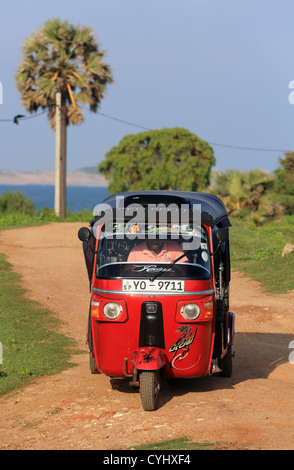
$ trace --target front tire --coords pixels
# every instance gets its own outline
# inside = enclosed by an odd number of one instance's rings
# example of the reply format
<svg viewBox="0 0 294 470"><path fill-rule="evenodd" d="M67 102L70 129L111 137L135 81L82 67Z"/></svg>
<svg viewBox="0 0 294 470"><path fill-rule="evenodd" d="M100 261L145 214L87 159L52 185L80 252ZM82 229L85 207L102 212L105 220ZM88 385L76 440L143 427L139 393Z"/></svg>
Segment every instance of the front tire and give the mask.
<svg viewBox="0 0 294 470"><path fill-rule="evenodd" d="M90 350L89 359L90 370L91 374L98 374L98 372L95 358L91 351Z"/></svg>
<svg viewBox="0 0 294 470"><path fill-rule="evenodd" d="M228 347L227 353L223 358L218 360L218 365L221 370L220 375L220 376L225 377L230 377L232 376L233 366L233 356L232 347L230 344Z"/></svg>
<svg viewBox="0 0 294 470"><path fill-rule="evenodd" d="M146 411L153 411L157 408L160 385L159 375L158 371L142 371L140 375L140 395L143 408Z"/></svg>

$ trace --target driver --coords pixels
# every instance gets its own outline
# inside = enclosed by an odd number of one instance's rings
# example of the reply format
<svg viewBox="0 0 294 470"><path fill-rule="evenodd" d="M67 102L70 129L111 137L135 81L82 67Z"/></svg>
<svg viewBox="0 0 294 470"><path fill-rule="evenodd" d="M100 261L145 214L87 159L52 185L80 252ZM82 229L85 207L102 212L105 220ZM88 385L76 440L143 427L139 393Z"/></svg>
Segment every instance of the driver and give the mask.
<svg viewBox="0 0 294 470"><path fill-rule="evenodd" d="M161 262L168 263L172 262L180 256L184 254L177 242L168 240L160 239L146 239L143 243L134 247L131 251L128 257L128 262ZM188 261L187 257L183 257L179 261L182 263Z"/></svg>

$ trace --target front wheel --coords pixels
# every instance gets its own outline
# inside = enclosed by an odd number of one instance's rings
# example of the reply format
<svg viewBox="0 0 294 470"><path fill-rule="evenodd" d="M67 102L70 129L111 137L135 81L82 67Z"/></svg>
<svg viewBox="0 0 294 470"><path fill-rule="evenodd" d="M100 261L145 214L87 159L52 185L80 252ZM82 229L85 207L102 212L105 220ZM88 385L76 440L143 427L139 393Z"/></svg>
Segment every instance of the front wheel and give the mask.
<svg viewBox="0 0 294 470"><path fill-rule="evenodd" d="M90 350L89 358L89 362L91 374L98 374L98 372L95 358L91 351Z"/></svg>
<svg viewBox="0 0 294 470"><path fill-rule="evenodd" d="M220 376L225 377L230 377L232 376L233 364L233 354L232 347L230 344L228 347L227 353L223 358L218 360L218 365L221 370L220 375Z"/></svg>
<svg viewBox="0 0 294 470"><path fill-rule="evenodd" d="M153 411L157 408L160 385L159 375L158 371L142 371L140 375L140 395L143 408L146 411Z"/></svg>

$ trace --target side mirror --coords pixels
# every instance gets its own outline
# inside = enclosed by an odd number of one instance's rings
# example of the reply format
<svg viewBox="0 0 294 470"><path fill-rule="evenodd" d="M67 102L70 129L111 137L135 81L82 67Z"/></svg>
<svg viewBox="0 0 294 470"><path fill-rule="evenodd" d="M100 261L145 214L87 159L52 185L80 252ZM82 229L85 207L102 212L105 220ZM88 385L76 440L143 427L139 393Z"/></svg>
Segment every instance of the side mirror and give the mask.
<svg viewBox="0 0 294 470"><path fill-rule="evenodd" d="M78 236L79 240L85 242L89 241L91 234L90 230L86 227L81 227L78 232Z"/></svg>
<svg viewBox="0 0 294 470"><path fill-rule="evenodd" d="M227 242L229 238L228 234L228 230L229 229L221 228L217 230L216 234L216 238L217 238L219 242Z"/></svg>

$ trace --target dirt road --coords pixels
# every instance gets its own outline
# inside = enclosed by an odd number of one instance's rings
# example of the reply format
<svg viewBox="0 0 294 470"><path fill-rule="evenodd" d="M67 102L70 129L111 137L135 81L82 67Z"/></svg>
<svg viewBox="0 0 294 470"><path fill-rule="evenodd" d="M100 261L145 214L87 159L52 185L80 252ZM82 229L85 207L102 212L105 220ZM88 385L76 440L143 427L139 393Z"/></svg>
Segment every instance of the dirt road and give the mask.
<svg viewBox="0 0 294 470"><path fill-rule="evenodd" d="M88 353L85 341L89 299L88 283L80 243L76 236L81 224L52 224L45 226L8 231L0 234L1 252L6 253L16 272L20 274L29 296L57 314L64 321L63 332L75 339L85 353L72 358L79 365L58 375L39 379L22 391L0 398L0 449L124 449L143 443L188 436L197 441L221 442L222 448L277 449L294 449L294 366L287 360L290 353L289 344L294 338L294 291L287 295L269 296L262 294L257 284L234 272L231 288L231 310L235 312L237 318L235 344L234 372L232 378L208 377L196 380L178 381L161 392L160 407L154 412L143 412L138 392L129 388L128 384L99 375L90 375L88 363Z"/></svg>

